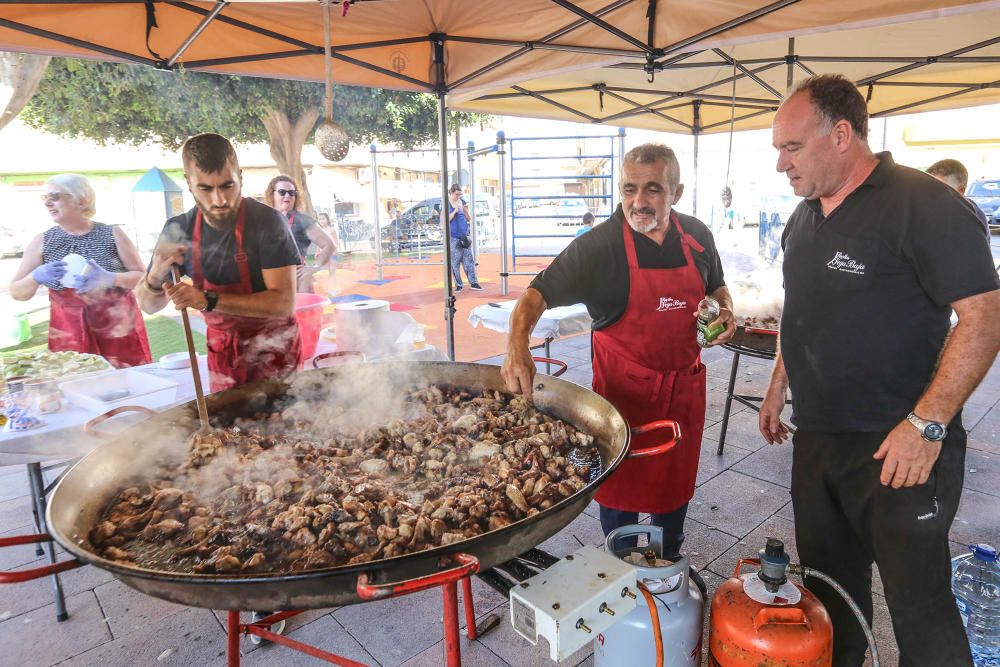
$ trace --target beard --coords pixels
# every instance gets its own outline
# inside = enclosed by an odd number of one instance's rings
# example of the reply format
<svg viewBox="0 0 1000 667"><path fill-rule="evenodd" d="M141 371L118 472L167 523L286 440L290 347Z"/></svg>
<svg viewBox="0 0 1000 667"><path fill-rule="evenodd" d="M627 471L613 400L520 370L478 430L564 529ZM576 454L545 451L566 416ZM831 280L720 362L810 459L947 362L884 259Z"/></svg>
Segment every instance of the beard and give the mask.
<svg viewBox="0 0 1000 667"><path fill-rule="evenodd" d="M209 224L218 229L227 229L235 224L239 210L239 205L229 210L225 213L214 211L209 207L205 207L200 203L196 202L198 207L201 211L203 216Z"/></svg>
<svg viewBox="0 0 1000 667"><path fill-rule="evenodd" d="M655 210L649 209L632 209L626 217L626 219L630 227L637 232L645 234L650 232L665 224L656 218ZM644 223L633 220L632 213L641 213L651 215L649 222Z"/></svg>

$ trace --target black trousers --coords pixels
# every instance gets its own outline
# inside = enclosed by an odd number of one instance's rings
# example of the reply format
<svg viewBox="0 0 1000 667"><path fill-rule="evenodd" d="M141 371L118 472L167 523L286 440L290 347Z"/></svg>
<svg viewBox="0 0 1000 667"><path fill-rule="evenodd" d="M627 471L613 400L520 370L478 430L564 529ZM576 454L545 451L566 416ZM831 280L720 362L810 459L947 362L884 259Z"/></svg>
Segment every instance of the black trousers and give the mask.
<svg viewBox="0 0 1000 667"><path fill-rule="evenodd" d="M689 503L685 504L672 512L661 514L651 514L650 524L663 528L663 540L664 558L668 560L675 560L678 556L685 537L683 527ZM599 516L603 532L606 536L616 528L626 525L638 524L639 513L620 510L600 506ZM631 537L618 540L618 546L622 548L634 547L637 543L637 537Z"/></svg>
<svg viewBox="0 0 1000 667"><path fill-rule="evenodd" d="M872 458L887 433L811 433L800 430L795 434L791 488L798 553L803 564L830 575L848 591L872 625L872 562L878 564L899 650L899 666L972 667L971 652L950 587L951 574L948 535L960 501L964 474L966 435L958 418L953 422L927 484L896 490L879 482L882 462ZM811 577L806 583L828 609L834 624L834 667L860 667L864 662L867 643L857 620L841 597L824 583Z"/></svg>

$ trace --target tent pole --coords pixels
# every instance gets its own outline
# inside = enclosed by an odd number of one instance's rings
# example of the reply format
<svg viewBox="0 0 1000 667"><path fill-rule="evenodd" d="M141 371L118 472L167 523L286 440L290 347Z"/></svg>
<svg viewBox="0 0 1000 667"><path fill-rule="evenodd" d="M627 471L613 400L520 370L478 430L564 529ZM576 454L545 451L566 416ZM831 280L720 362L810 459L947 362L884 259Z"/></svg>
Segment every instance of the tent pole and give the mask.
<svg viewBox="0 0 1000 667"><path fill-rule="evenodd" d="M436 34L432 36L434 51L434 58L438 104L438 126L440 157L441 200L440 221L442 229L444 269L444 284L447 356L450 361L455 361L455 346L454 325L455 299L453 291L451 271L451 236L449 220L449 191L448 141L446 95L447 91L445 63L444 35Z"/></svg>
<svg viewBox="0 0 1000 667"><path fill-rule="evenodd" d="M692 215L697 217L698 189L698 183L699 179L698 168L699 146L699 136L701 129L700 109L701 105L701 100L696 100L692 103L693 107L693 127L692 131L693 137L693 159L694 163L693 206Z"/></svg>
<svg viewBox="0 0 1000 667"><path fill-rule="evenodd" d="M501 296L508 296L508 250L507 239L508 225L507 202L506 159L506 139L504 131L497 131L497 143L499 163L500 197L501 247ZM511 203L513 208L513 197Z"/></svg>
<svg viewBox="0 0 1000 667"><path fill-rule="evenodd" d="M795 38L793 37L788 39L788 51L786 81L786 93L792 90L794 79L794 50Z"/></svg>
<svg viewBox="0 0 1000 667"><path fill-rule="evenodd" d="M470 140L468 143L467 154L469 181L469 197L471 201L470 213L471 215L471 230L472 248L474 261L477 261L479 256L479 247L477 201L477 193L475 177L475 168L474 143Z"/></svg>
<svg viewBox="0 0 1000 667"><path fill-rule="evenodd" d="M382 241L380 222L380 207L378 189L378 180L377 151L375 143L370 145L371 159L371 171L373 198L373 211L375 234L375 244L377 275L378 280L383 280L383 264Z"/></svg>
<svg viewBox="0 0 1000 667"><path fill-rule="evenodd" d="M216 17L230 2L220 0L212 10L204 16L202 20L192 33L185 40L166 63L166 68L173 68L180 58Z"/></svg>

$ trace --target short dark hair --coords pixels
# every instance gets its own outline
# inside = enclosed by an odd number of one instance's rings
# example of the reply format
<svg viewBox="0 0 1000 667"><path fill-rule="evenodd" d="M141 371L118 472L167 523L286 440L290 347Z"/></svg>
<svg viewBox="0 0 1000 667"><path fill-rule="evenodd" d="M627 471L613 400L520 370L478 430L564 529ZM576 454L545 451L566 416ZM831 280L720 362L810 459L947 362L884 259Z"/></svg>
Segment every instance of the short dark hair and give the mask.
<svg viewBox="0 0 1000 667"><path fill-rule="evenodd" d="M968 172L962 163L954 159L944 159L936 162L927 168L926 172L931 175L944 179L948 179L953 182L956 187L960 187L964 191L968 183Z"/></svg>
<svg viewBox="0 0 1000 667"><path fill-rule="evenodd" d="M847 119L856 135L863 140L867 140L868 130L868 113L865 99L852 81L840 74L824 74L810 77L802 81L793 88L786 98L801 92L807 92L811 102L817 113L827 126L827 132L839 121Z"/></svg>
<svg viewBox="0 0 1000 667"><path fill-rule="evenodd" d="M230 142L226 138L214 133L203 133L187 138L182 147L182 159L185 169L192 163L200 170L207 173L220 173L230 161L238 169L239 165L236 153Z"/></svg>
<svg viewBox="0 0 1000 667"><path fill-rule="evenodd" d="M462 192L462 188L461 185L457 184L452 184L449 189L449 192Z"/></svg>
<svg viewBox="0 0 1000 667"><path fill-rule="evenodd" d="M595 221L595 215L589 211L583 215L583 223L593 225Z"/></svg>

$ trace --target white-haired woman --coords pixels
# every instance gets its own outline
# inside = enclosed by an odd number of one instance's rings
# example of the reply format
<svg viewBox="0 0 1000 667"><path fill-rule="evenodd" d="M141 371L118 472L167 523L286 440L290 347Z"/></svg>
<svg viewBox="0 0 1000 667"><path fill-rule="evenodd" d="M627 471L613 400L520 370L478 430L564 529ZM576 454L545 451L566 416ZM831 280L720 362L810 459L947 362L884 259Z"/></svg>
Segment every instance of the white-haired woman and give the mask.
<svg viewBox="0 0 1000 667"><path fill-rule="evenodd" d="M85 177L75 174L60 174L48 180L42 200L55 225L33 238L25 250L22 262L10 286L10 295L17 300L29 300L42 284L48 288L50 304L48 348L53 351L70 350L102 355L116 368L150 363L151 357L144 323L133 290L146 271L137 249L122 229L91 220L96 211L94 190ZM86 261L86 268L72 278L68 287L64 283L68 265L64 258L71 254L81 255Z"/></svg>

